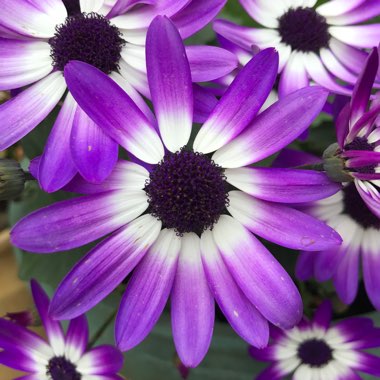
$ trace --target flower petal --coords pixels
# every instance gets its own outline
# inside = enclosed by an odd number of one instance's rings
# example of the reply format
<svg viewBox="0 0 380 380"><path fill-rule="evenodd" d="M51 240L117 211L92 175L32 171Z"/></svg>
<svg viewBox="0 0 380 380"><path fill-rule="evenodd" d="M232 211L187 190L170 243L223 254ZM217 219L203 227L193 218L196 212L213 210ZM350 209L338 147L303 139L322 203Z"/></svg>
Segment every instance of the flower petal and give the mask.
<svg viewBox="0 0 380 380"><path fill-rule="evenodd" d="M326 90L320 87L313 86L304 88L294 92L275 103L255 118L248 128L241 134L232 141L214 153L213 160L222 167L229 168L234 168L251 164L265 158L286 146L308 128L308 127L321 111L326 101L328 94Z"/></svg>
<svg viewBox="0 0 380 380"><path fill-rule="evenodd" d="M43 120L51 111L56 105L63 95L66 88L64 79L60 72L54 72L25 90L13 98L9 100L0 106L0 133L1 137L0 146L0 151L5 149L19 140L27 134Z"/></svg>
<svg viewBox="0 0 380 380"><path fill-rule="evenodd" d="M138 192L112 191L104 193L80 197L55 203L34 212L19 221L12 229L12 242L17 246L27 251L45 253L66 250L84 245L118 229L144 212L148 205L146 194L142 191Z"/></svg>
<svg viewBox="0 0 380 380"><path fill-rule="evenodd" d="M193 107L192 81L190 71L189 63L187 59L184 46L181 38L173 23L168 18L161 16L157 16L148 29L146 45L147 61L147 71L149 86L161 136L165 145L171 152L175 152L187 144L190 137L192 125Z"/></svg>
<svg viewBox="0 0 380 380"><path fill-rule="evenodd" d="M154 164L159 162L163 158L164 150L161 142L154 128L149 122L145 115L141 112L128 95L111 79L105 74L96 68L83 62L76 61L72 61L65 66L65 79L70 90L75 99L88 116L112 138L134 155L143 161Z"/></svg>
<svg viewBox="0 0 380 380"><path fill-rule="evenodd" d="M272 88L277 75L278 65L278 53L273 49L266 49L257 54L239 73L220 100L208 119L199 132L194 142L194 150L204 153L209 153L218 149L230 141L248 126L248 125L259 111L269 94Z"/></svg>
<svg viewBox="0 0 380 380"><path fill-rule="evenodd" d="M229 194L229 202L228 210L231 214L236 219L252 232L267 240L288 248L307 251L318 251L340 245L342 240L339 235L331 228L321 221L290 207L257 199L239 191L231 191Z"/></svg>
<svg viewBox="0 0 380 380"><path fill-rule="evenodd" d="M1 58L0 65L0 90L6 90L20 88L41 79L50 73L53 69L50 54L50 47L48 43L40 41L24 41L0 38L0 54Z"/></svg>
<svg viewBox="0 0 380 380"><path fill-rule="evenodd" d="M210 115L212 111L215 107L218 102L217 98L206 88L199 86L201 85L193 84L194 106L193 122L198 123L204 123Z"/></svg>
<svg viewBox="0 0 380 380"><path fill-rule="evenodd" d="M73 122L73 126L70 137L70 142L72 158L76 168L79 172L88 182L99 183L103 182L111 173L118 159L118 144L112 139L97 125L88 117L80 107L78 107Z"/></svg>
<svg viewBox="0 0 380 380"><path fill-rule="evenodd" d="M177 267L178 258L181 246L181 240L173 229L163 229L160 234L154 245L153 245L135 270L124 295L121 302L117 317L115 334L118 347L123 351L129 350L141 342L149 333L158 320L164 308L169 296L173 283Z"/></svg>
<svg viewBox="0 0 380 380"><path fill-rule="evenodd" d="M352 10L361 4L367 1L368 0L349 0L351 1L343 0L332 0L319 6L316 10L318 13L326 17L334 16L338 16L346 13Z"/></svg>
<svg viewBox="0 0 380 380"><path fill-rule="evenodd" d="M147 251L157 238L161 228L161 223L148 214L138 218L119 230L96 246L78 262L63 280L56 290L50 309L50 314L57 319L71 319L86 312L96 305L115 289L127 276L144 256Z"/></svg>
<svg viewBox="0 0 380 380"><path fill-rule="evenodd" d="M308 170L274 168L252 167L241 167L243 168L226 169L225 174L227 178L227 182L231 184L235 187L257 198L273 202L290 203L297 203L313 201L325 198L336 193L342 186L332 182L324 173Z"/></svg>
<svg viewBox="0 0 380 380"><path fill-rule="evenodd" d="M329 27L329 33L334 37L342 42L350 45L355 47L364 48L371 48L378 45L379 41L380 28L380 24L370 24L366 25L359 25L339 26L335 26Z"/></svg>
<svg viewBox="0 0 380 380"><path fill-rule="evenodd" d="M50 303L50 301L47 295L39 284L35 280L31 280L31 288L35 305L37 309L43 325L47 336L51 346L56 356L62 356L65 352L65 342L63 330L60 322L54 320L48 315L48 311Z"/></svg>
<svg viewBox="0 0 380 380"><path fill-rule="evenodd" d="M201 248L202 260L204 268L211 291L227 320L236 333L249 343L257 347L263 348L268 344L269 336L269 330L267 321L254 306L250 302L236 283L222 259L222 257L216 245L211 231L206 231L202 233L201 242Z"/></svg>
<svg viewBox="0 0 380 380"><path fill-rule="evenodd" d="M75 113L77 108L77 105L70 93L67 96L51 131L40 160L38 177L40 185L45 192L53 192L59 190L71 180L77 172L71 156L70 145L70 136Z"/></svg>
<svg viewBox="0 0 380 380"><path fill-rule="evenodd" d="M295 285L288 274L282 267L258 240L244 227L236 220L226 215L222 215L213 230L213 236L216 244L222 256L234 279L254 306L273 324L282 328L290 328L297 324L302 316L302 301L298 291Z"/></svg>
<svg viewBox="0 0 380 380"><path fill-rule="evenodd" d="M23 353L17 350L15 351L7 351L5 350L0 352L0 365L8 367L21 371L30 372L41 372L46 369L46 365L43 364Z"/></svg>
<svg viewBox="0 0 380 380"><path fill-rule="evenodd" d="M314 314L313 319L313 324L326 330L328 329L332 318L332 306L330 301L323 301L318 307Z"/></svg>
<svg viewBox="0 0 380 380"><path fill-rule="evenodd" d="M202 360L206 354L209 348L213 331L215 313L214 306L214 300L209 288L202 264L200 248L200 240L197 235L193 233L189 233L182 237L181 249L179 257L178 266L171 297L171 309L173 336L177 352L182 363L187 367L196 367Z"/></svg>
<svg viewBox="0 0 380 380"><path fill-rule="evenodd" d="M71 362L76 363L82 356L85 352L87 348L89 337L88 323L86 317L83 315L78 317L71 320L68 327L66 338L66 342L65 355Z"/></svg>

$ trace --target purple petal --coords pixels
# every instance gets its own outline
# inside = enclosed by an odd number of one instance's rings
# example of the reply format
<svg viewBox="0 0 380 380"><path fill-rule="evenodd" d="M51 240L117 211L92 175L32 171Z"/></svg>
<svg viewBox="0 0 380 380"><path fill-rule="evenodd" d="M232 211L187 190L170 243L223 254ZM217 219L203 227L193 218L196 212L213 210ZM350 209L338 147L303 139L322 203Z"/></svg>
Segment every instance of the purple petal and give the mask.
<svg viewBox="0 0 380 380"><path fill-rule="evenodd" d="M282 328L290 328L296 325L302 316L302 300L296 287L289 275L262 244L244 227L236 220L226 215L222 215L214 228L213 233L214 240L219 249L224 260L234 279L250 301L271 323Z"/></svg>
<svg viewBox="0 0 380 380"><path fill-rule="evenodd" d="M342 360L353 369L367 373L368 373L377 377L380 376L380 359L379 357L366 352L354 351L348 351L341 355L342 359L340 358L338 359Z"/></svg>
<svg viewBox="0 0 380 380"><path fill-rule="evenodd" d="M119 160L116 164L114 169L103 183L95 184L89 183L80 176L79 174L73 178L73 180L64 187L64 190L76 193L85 194L95 194L115 190L122 190L137 191L143 189L147 180L149 177L149 172L142 166L129 161Z"/></svg>
<svg viewBox="0 0 380 380"><path fill-rule="evenodd" d="M340 148L343 148L345 144L345 141L349 131L349 122L351 110L350 105L348 102L345 107L342 109L337 118L335 123L337 139Z"/></svg>
<svg viewBox="0 0 380 380"><path fill-rule="evenodd" d="M321 162L320 158L309 153L288 148L284 148L277 156L273 162L271 167L280 168L293 168L299 166L307 164L316 164ZM298 169L296 173L300 172Z"/></svg>
<svg viewBox="0 0 380 380"><path fill-rule="evenodd" d="M371 211L374 214L379 218L380 218L380 196L379 192L375 186L374 186L369 182L355 179L355 185L361 197L367 206Z"/></svg>
<svg viewBox="0 0 380 380"><path fill-rule="evenodd" d="M104 193L76 198L59 202L36 211L22 219L12 228L12 242L18 247L27 251L45 253L66 250L84 245L118 229L144 212L148 205L144 191L136 192L113 191Z"/></svg>
<svg viewBox="0 0 380 380"><path fill-rule="evenodd" d="M313 324L326 330L329 328L330 322L332 318L332 306L330 301L323 301L318 307L314 314L313 319Z"/></svg>
<svg viewBox="0 0 380 380"><path fill-rule="evenodd" d="M85 352L87 348L89 336L88 325L87 318L83 315L71 320L68 327L66 338L66 346L65 353L66 357L70 358L73 362L77 362L82 356Z"/></svg>
<svg viewBox="0 0 380 380"><path fill-rule="evenodd" d="M32 358L17 350L15 351L0 351L0 364L3 366L9 367L16 370L28 372L37 372L42 371L46 368L43 363L38 362L38 359Z"/></svg>
<svg viewBox="0 0 380 380"><path fill-rule="evenodd" d="M64 355L65 349L65 342L63 330L60 322L54 320L48 315L48 311L50 303L49 299L47 295L39 284L35 280L31 280L31 287L34 301L43 325L47 336L55 355L60 356Z"/></svg>
<svg viewBox="0 0 380 380"><path fill-rule="evenodd" d="M379 45L380 24L370 24L366 25L359 25L339 26L335 26L329 27L329 33L334 37L342 42L350 45L355 47L364 48L371 48Z"/></svg>
<svg viewBox="0 0 380 380"><path fill-rule="evenodd" d="M316 9L318 13L326 17L329 17L338 16L346 13L349 12L367 0L353 0L349 1L343 0L332 0L328 2L321 5Z"/></svg>
<svg viewBox="0 0 380 380"><path fill-rule="evenodd" d="M183 235L177 271L173 287L171 298L171 310L173 334L176 350L182 363L187 367L193 368L197 366L203 359L209 348L212 336L214 323L214 300L209 288L202 264L200 248L200 240L196 234L192 233Z"/></svg>
<svg viewBox="0 0 380 380"><path fill-rule="evenodd" d="M262 51L253 58L239 73L220 100L208 119L199 132L194 142L194 149L199 152L208 153L215 151L230 141L248 126L248 125L259 111L269 94L277 75L278 65L278 54L273 48Z"/></svg>
<svg viewBox="0 0 380 380"><path fill-rule="evenodd" d="M218 164L226 168L234 168L247 165L263 159L276 152L287 145L307 129L320 112L324 105L328 96L328 92L324 88L313 86L315 87L307 87L294 92L280 100L256 117L246 131L214 153L213 160Z"/></svg>
<svg viewBox="0 0 380 380"><path fill-rule="evenodd" d="M365 67L360 76L354 88L351 100L351 107L350 122L353 127L356 122L363 114L366 111L369 100L371 94L372 86L376 76L378 68L379 56L377 49L373 49L369 55L366 61ZM379 36L380 34L380 28L379 30Z"/></svg>
<svg viewBox="0 0 380 380"><path fill-rule="evenodd" d="M285 66L282 72L280 77L279 88L279 96L282 97L287 95L301 88L305 87L309 85L309 80L306 69L303 62L302 53L293 52L290 57Z"/></svg>
<svg viewBox="0 0 380 380"><path fill-rule="evenodd" d="M19 140L27 134L41 122L51 111L56 105L63 95L66 88L64 80L60 72L55 72L23 91L15 97L9 100L0 106L0 136L1 134L0 151L4 150Z"/></svg>
<svg viewBox="0 0 380 380"><path fill-rule="evenodd" d="M42 2L35 0L31 0L27 1L23 0L2 0L2 9L0 15L0 26L10 30L17 35L38 38L49 38L54 36L56 26L64 23L67 13L63 2L58 0L49 0Z"/></svg>
<svg viewBox="0 0 380 380"><path fill-rule="evenodd" d="M185 8L181 9L178 13L172 16L171 19L174 23L181 34L182 40L194 34L211 22L223 7L226 3L226 0L193 0L187 3Z"/></svg>
<svg viewBox="0 0 380 380"><path fill-rule="evenodd" d="M70 136L75 113L77 108L77 104L69 93L68 94L50 133L49 137L45 145L44 151L40 159L38 177L42 189L47 192L53 192L59 190L71 180L77 172L73 161L71 157L70 146Z"/></svg>
<svg viewBox="0 0 380 380"><path fill-rule="evenodd" d="M124 360L122 353L114 347L110 345L103 345L94 348L82 356L82 357L76 364L78 370L81 374L88 375L95 375L100 374L107 375L111 374L116 373L122 369Z"/></svg>
<svg viewBox="0 0 380 380"><path fill-rule="evenodd" d="M174 230L163 229L155 243L136 268L126 290L121 302L116 321L115 334L118 347L123 351L129 350L138 344L147 336L158 320L164 308L169 296L173 283L177 267L178 257L181 246L181 240L176 234Z"/></svg>
<svg viewBox="0 0 380 380"><path fill-rule="evenodd" d="M322 282L326 281L332 278L336 271L339 265L346 253L345 247L339 247L328 249L317 253L314 259L314 275L318 282Z"/></svg>
<svg viewBox="0 0 380 380"><path fill-rule="evenodd" d="M201 85L193 84L194 106L193 122L198 123L204 123L207 119L218 102L217 98L213 95L211 91L206 88L199 86Z"/></svg>
<svg viewBox="0 0 380 380"><path fill-rule="evenodd" d="M189 65L182 40L173 23L168 18L161 16L157 16L148 29L146 44L146 59L148 80L153 103L159 126L161 136L165 145L171 152L175 152L187 144L191 133L193 110L193 105L192 82Z"/></svg>
<svg viewBox="0 0 380 380"><path fill-rule="evenodd" d="M318 251L340 245L342 241L339 235L331 228L321 221L290 207L260 200L239 191L231 191L229 194L229 205L228 210L230 214L252 232L267 240L288 248L307 251Z"/></svg>
<svg viewBox="0 0 380 380"><path fill-rule="evenodd" d="M35 82L41 79L50 73L53 69L50 56L50 47L48 43L40 41L23 41L0 38L0 54L1 58L0 65L0 90L16 89Z"/></svg>
<svg viewBox="0 0 380 380"><path fill-rule="evenodd" d="M314 252L308 252L304 251L299 254L296 265L295 272L297 278L303 281L305 281L313 277L314 267L314 263L316 255Z"/></svg>
<svg viewBox="0 0 380 380"><path fill-rule="evenodd" d="M282 377L288 373L289 372L282 369L281 369L279 363L274 363L276 364L271 365L264 370L257 376L255 380L279 380L284 378Z"/></svg>
<svg viewBox="0 0 380 380"><path fill-rule="evenodd" d="M202 233L201 242L201 248L202 260L204 268L211 291L227 320L236 333L249 343L257 347L263 348L268 344L269 336L269 330L267 321L251 303L238 286L230 273L219 252L212 235L212 231L206 231Z"/></svg>
<svg viewBox="0 0 380 380"><path fill-rule="evenodd" d="M110 11L107 15L107 19L108 17L109 19L118 15L121 15L134 6L138 4L154 4L156 0L116 0L113 5Z"/></svg>
<svg viewBox="0 0 380 380"><path fill-rule="evenodd" d="M205 82L216 79L228 74L238 67L238 62L235 55L227 50L213 46L187 46L186 51L191 71L192 82Z"/></svg>
<svg viewBox="0 0 380 380"><path fill-rule="evenodd" d="M103 182L111 173L118 159L118 144L112 139L98 126L78 107L76 111L72 129L70 141L72 158L78 171L88 182L99 183Z"/></svg>
<svg viewBox="0 0 380 380"><path fill-rule="evenodd" d="M341 188L338 184L331 182L324 173L308 170L292 169L252 167L242 167L244 168L228 169L225 172L228 182L237 188L255 197L273 202L290 203L298 203L319 200L327 197L336 193Z"/></svg>
<svg viewBox="0 0 380 380"><path fill-rule="evenodd" d="M116 288L136 266L157 238L162 224L150 215L144 215L119 230L96 246L78 262L63 280L56 291L50 307L50 314L57 319L71 319L86 312L96 305Z"/></svg>
<svg viewBox="0 0 380 380"><path fill-rule="evenodd" d="M145 115L140 111L127 94L111 79L105 74L96 68L83 62L76 61L72 61L65 66L65 79L70 90L75 99L88 116L112 138L138 158L146 162L155 164L161 160L164 154L163 146L154 128L149 122Z"/></svg>

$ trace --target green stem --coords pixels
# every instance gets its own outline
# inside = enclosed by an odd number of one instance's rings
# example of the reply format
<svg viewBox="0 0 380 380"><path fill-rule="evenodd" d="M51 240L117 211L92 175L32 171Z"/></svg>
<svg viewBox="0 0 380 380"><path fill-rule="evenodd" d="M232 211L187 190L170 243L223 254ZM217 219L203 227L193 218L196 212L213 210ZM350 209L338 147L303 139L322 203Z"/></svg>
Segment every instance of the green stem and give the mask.
<svg viewBox="0 0 380 380"><path fill-rule="evenodd" d="M116 314L116 311L113 311L110 315L104 322L100 327L96 333L90 341L88 345L89 349L93 347L96 342L102 335L108 327L112 322L113 321Z"/></svg>

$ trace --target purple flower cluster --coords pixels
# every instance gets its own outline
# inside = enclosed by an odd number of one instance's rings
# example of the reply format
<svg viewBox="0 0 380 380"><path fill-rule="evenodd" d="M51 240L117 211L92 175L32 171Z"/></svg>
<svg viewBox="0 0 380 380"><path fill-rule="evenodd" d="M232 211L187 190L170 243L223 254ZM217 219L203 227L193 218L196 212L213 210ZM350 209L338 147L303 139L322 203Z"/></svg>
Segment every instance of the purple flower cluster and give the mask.
<svg viewBox="0 0 380 380"><path fill-rule="evenodd" d="M294 379L335 380L357 378L356 369L380 375L380 360L360 350L379 345L379 331L369 319L348 319L330 327L331 307L324 302L312 322L303 320L303 300L292 276L266 247L265 241L300 252L295 272L298 279L332 280L341 299L349 305L356 298L361 255L366 291L375 308L380 309L379 251L380 225L380 96L376 91L380 85L379 50L380 24L360 24L380 14L379 0L332 0L318 6L316 0L239 0L249 15L266 28L251 28L220 19L212 24L222 47L184 44L184 40L212 22L227 0L2 0L0 19L0 90L11 90L12 98L0 106L0 150L8 149L41 123L55 108L58 112L41 156L31 157L30 172L45 192L67 191L78 195L42 208L19 220L10 233L12 244L26 251L43 254L70 250L97 241L96 245L78 261L57 287L51 302L37 283L32 281L33 296L50 344L14 322L26 318L0 319L0 363L35 374L24 379L69 380L118 379L123 360L120 352L132 349L148 336L169 302L174 345L184 368L198 366L205 356L211 343L217 306L236 333L252 346L253 357L274 362L258 379L279 379L294 372ZM115 322L116 347L101 346L87 352L88 328L84 315L122 284L125 288ZM306 133L322 111L342 108L334 121L338 142L326 148L322 159L286 148ZM17 197L21 194L28 176L9 161L0 165L0 196L3 184L10 199L13 188L10 184L18 172ZM72 320L65 335L58 320ZM275 166L259 164L278 154ZM273 102L273 89L279 93L279 100Z"/></svg>

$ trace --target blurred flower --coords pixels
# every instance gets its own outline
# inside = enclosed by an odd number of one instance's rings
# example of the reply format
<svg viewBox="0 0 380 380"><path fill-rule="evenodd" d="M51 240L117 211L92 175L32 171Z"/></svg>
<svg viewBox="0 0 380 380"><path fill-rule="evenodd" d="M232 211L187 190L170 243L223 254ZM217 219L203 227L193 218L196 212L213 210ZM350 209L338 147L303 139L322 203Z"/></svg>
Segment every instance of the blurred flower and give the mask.
<svg viewBox="0 0 380 380"><path fill-rule="evenodd" d="M65 65L72 59L86 62L106 73L122 87L149 118L151 114L140 93L149 98L150 94L146 76L145 51L146 30L156 14L167 14L180 29L182 38L188 37L202 28L214 17L227 0L163 0L153 4L145 0L121 1L96 1L80 0L80 13L72 0L67 2L68 9L74 13L69 15L62 0L49 0L37 6L25 0L3 0L0 16L1 29L0 34L0 90L16 89L31 85L0 107L0 150L6 149L27 134L47 117L63 96L64 102L47 141L40 163L39 185L47 192L52 192L64 187L78 171L89 182L99 183L109 175L117 161L119 145L107 134L107 130L98 127L77 105L70 93L64 95L67 87L63 72ZM191 65L193 82L201 82L211 80L226 74L237 66L237 60L233 54L221 48L210 46L188 46L187 51ZM215 98L194 84L196 96L196 116L202 119L210 106L215 104Z"/></svg>
<svg viewBox="0 0 380 380"><path fill-rule="evenodd" d="M251 48L257 46L261 48L274 47L278 50L280 58L279 70L280 75L279 90L280 97L308 85L312 81L336 93L349 94L350 90L337 83L336 78L353 85L360 73L367 55L363 48L371 48L379 44L380 24L351 25L372 19L380 14L380 2L375 0L356 0L352 1L338 0L329 1L314 8L317 0L240 0L241 4L252 18L266 28L253 28L237 25L225 20L218 20L214 22L214 29L219 36L222 45L236 54L242 65L255 53ZM376 84L380 86L380 75Z"/></svg>
<svg viewBox="0 0 380 380"><path fill-rule="evenodd" d="M33 315L33 311L26 310L25 311L9 313L6 313L5 318L21 326L27 327L35 324L35 319Z"/></svg>
<svg viewBox="0 0 380 380"><path fill-rule="evenodd" d="M357 190L370 210L380 218L380 195L379 191L380 181L380 129L375 121L380 116L380 103L378 97L370 104L372 86L379 67L379 50L374 48L366 61L366 65L355 86L351 101L341 111L336 121L336 130L338 143L328 148L324 155L324 167L328 175L333 179L341 182L354 181Z"/></svg>
<svg viewBox="0 0 380 380"><path fill-rule="evenodd" d="M269 94L277 75L278 55L273 49L264 50L255 56L238 75L196 136L192 147L188 146L192 130L193 102L190 68L180 35L168 18L159 16L152 22L147 35L147 61L148 77L157 123L148 120L123 90L98 69L81 62L70 62L65 69L65 76L71 92L85 112L126 148L135 162L119 161L110 177L100 185L90 184L77 177L65 188L86 196L58 203L37 211L19 222L13 229L12 240L16 246L32 252L54 252L71 249L113 233L88 253L65 278L57 290L51 306L51 314L58 319L72 318L90 309L116 288L135 267L121 304L116 322L116 340L120 349L128 350L140 343L155 325L170 295L173 333L178 354L185 367L197 366L208 350L214 325L214 297L234 330L252 345L264 348L269 338L268 321L287 329L294 326L302 316L301 298L290 276L250 231L266 239L294 249L315 250L327 249L340 244L340 237L326 224L281 203L294 203L315 200L334 194L340 187L321 173L304 170L247 167L282 149L305 130L319 113L327 98L327 91L319 87L305 88L277 102L255 118Z"/></svg>
<svg viewBox="0 0 380 380"><path fill-rule="evenodd" d="M29 373L30 374L19 379L42 380L64 380L96 379L123 380L117 373L123 366L123 356L114 346L104 345L86 351L88 340L88 325L84 315L70 321L66 335L64 333L60 323L51 319L48 315L49 299L39 284L32 280L31 285L34 301L39 313L47 335L48 342L24 327L5 319L0 319L0 363L12 368Z"/></svg>
<svg viewBox="0 0 380 380"><path fill-rule="evenodd" d="M26 177L24 172L21 168L19 163L12 159L0 159L0 200L8 200L18 198L22 194L26 180Z"/></svg>
<svg viewBox="0 0 380 380"><path fill-rule="evenodd" d="M274 380L285 379L292 373L292 380L304 380L308 379L323 380L330 380L361 379L357 372L364 372L376 376L380 376L380 358L364 351L369 348L380 347L380 329L375 327L371 318L357 317L348 318L331 325L331 303L325 300L316 311L312 320L305 319L295 328L285 331L275 328L271 332L272 341L269 346L261 350L251 347L249 352L257 360L271 362L271 365L257 376L255 380Z"/></svg>

